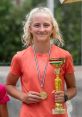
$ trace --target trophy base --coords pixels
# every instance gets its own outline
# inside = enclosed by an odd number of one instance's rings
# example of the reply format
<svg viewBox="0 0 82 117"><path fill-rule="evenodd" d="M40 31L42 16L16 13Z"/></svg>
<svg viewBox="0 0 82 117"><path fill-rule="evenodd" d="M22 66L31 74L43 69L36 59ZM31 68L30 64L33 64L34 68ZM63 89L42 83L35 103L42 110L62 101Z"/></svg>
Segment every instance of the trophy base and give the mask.
<svg viewBox="0 0 82 117"><path fill-rule="evenodd" d="M54 109L52 109L52 114L65 114L65 109L61 108L62 109L58 108L60 109L56 108Z"/></svg>

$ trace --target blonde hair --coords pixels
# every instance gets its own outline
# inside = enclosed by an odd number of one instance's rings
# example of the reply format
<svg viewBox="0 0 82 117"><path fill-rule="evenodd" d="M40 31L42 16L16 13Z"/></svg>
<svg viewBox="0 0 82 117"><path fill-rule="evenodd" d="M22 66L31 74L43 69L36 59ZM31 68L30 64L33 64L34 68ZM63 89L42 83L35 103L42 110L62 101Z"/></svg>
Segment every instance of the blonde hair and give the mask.
<svg viewBox="0 0 82 117"><path fill-rule="evenodd" d="M41 8L34 8L26 17L26 19L24 23L24 28L23 26L24 33L22 37L22 41L25 47L26 45L26 47L32 44L33 43L33 39L32 35L29 31L29 28L31 24L33 16L38 13L45 13L49 15L51 19L53 27L53 31L54 29L52 36L51 34L51 38L53 42L57 42L58 47L59 46L62 46L63 44L63 40L61 34L59 30L59 26L58 26L57 22L52 13L49 9L50 8L43 7L39 7Z"/></svg>

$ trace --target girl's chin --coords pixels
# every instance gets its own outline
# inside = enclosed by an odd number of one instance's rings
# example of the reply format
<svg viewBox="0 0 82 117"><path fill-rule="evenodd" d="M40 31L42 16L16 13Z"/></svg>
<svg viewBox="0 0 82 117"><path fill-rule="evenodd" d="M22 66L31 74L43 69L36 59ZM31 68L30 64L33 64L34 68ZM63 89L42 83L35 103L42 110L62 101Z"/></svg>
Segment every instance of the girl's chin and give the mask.
<svg viewBox="0 0 82 117"><path fill-rule="evenodd" d="M40 38L37 40L47 40L44 38Z"/></svg>
<svg viewBox="0 0 82 117"><path fill-rule="evenodd" d="M46 37L38 37L37 40L40 41L38 40L44 41L49 39Z"/></svg>
<svg viewBox="0 0 82 117"><path fill-rule="evenodd" d="M48 39L39 39L38 42L48 42Z"/></svg>

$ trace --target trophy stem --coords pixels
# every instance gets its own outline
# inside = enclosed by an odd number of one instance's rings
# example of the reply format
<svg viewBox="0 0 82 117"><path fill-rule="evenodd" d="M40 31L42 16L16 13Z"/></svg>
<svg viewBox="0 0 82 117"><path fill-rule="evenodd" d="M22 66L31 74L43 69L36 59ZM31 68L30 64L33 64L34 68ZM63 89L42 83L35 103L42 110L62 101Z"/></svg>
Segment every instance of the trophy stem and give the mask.
<svg viewBox="0 0 82 117"><path fill-rule="evenodd" d="M59 79L59 75L56 75L56 79L54 80L55 86L56 91L60 91L62 87L60 86L62 86L62 82L60 78Z"/></svg>

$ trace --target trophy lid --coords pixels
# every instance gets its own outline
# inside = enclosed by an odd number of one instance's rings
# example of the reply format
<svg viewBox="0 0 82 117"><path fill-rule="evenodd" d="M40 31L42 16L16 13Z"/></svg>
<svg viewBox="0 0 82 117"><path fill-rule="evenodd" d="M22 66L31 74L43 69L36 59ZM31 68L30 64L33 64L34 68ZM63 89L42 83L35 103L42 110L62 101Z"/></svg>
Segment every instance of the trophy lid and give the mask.
<svg viewBox="0 0 82 117"><path fill-rule="evenodd" d="M59 66L63 64L65 62L65 58L51 58L49 59L50 63L51 64L55 66Z"/></svg>

